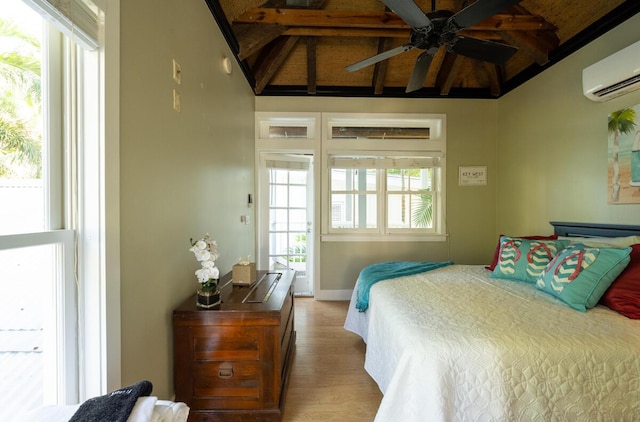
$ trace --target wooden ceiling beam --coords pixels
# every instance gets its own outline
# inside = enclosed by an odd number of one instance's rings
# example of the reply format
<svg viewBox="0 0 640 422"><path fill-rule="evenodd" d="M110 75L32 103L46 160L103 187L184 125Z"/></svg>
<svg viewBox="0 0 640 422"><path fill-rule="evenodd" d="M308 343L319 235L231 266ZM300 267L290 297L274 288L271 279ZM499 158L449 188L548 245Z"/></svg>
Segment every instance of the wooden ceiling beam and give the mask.
<svg viewBox="0 0 640 422"><path fill-rule="evenodd" d="M317 58L316 49L317 39L314 37L306 37L307 57L307 94L316 94L317 78Z"/></svg>
<svg viewBox="0 0 640 422"><path fill-rule="evenodd" d="M239 45L239 49L238 56L239 60L244 60L257 52L285 32L288 28L281 25L274 25L276 24L267 25L233 24L232 29L235 35Z"/></svg>
<svg viewBox="0 0 640 422"><path fill-rule="evenodd" d="M399 38L408 40L410 35L410 30L378 28L331 28L309 27L282 27L276 24L276 26L284 29L281 35L290 36L294 36L337 37L345 37L362 38L366 37L373 38ZM457 33L461 35L483 39L492 40L502 40L501 34L505 31L467 29ZM534 37L545 37L545 34L556 35L552 32L548 31L536 31ZM252 25L259 28L263 25Z"/></svg>
<svg viewBox="0 0 640 422"><path fill-rule="evenodd" d="M501 82L498 69L498 66L492 63L482 62L482 66L486 72L489 83L489 87L491 95L495 97L499 96L501 92Z"/></svg>
<svg viewBox="0 0 640 422"><path fill-rule="evenodd" d="M410 33L410 29L364 28L341 28L303 27L288 27L283 33L283 35L300 36L331 37L350 37L359 38L363 37L380 38L398 38L409 39ZM252 25L260 28L263 25Z"/></svg>
<svg viewBox="0 0 640 422"><path fill-rule="evenodd" d="M374 67L373 78L372 84L374 88L374 94L379 95L383 93L386 75L388 67L388 60L383 60L383 61L376 63ZM393 38L380 38L378 45L378 54L384 52L393 48Z"/></svg>
<svg viewBox="0 0 640 422"><path fill-rule="evenodd" d="M448 95L453 85L453 82L457 79L464 57L458 54L447 54L439 73L439 81L438 85L440 88L440 95L444 96Z"/></svg>
<svg viewBox="0 0 640 422"><path fill-rule="evenodd" d="M410 29L409 25L392 12L380 11L317 10L298 9L253 8L247 11L236 19L233 23L274 24L295 27L365 28ZM468 29L500 31L505 30L556 30L555 26L546 21L541 16L531 15L498 14Z"/></svg>
<svg viewBox="0 0 640 422"><path fill-rule="evenodd" d="M558 38L552 33L548 36L542 36L542 34L532 34L520 31L502 31L500 34L501 38L506 42L514 46L527 55L539 65L543 65L549 62L548 54L558 46L559 42Z"/></svg>
<svg viewBox="0 0 640 422"><path fill-rule="evenodd" d="M289 9L256 8L247 11L236 19L233 23L276 24L291 26L330 27L355 28L372 28L383 27L401 29L410 29L409 25L392 12L329 10Z"/></svg>
<svg viewBox="0 0 640 422"><path fill-rule="evenodd" d="M446 48L441 46L436 53L433 58L426 76L424 86L431 87L435 87L437 83L437 79L443 64L445 58L447 54Z"/></svg>
<svg viewBox="0 0 640 422"><path fill-rule="evenodd" d="M263 49L254 66L253 71L256 82L255 90L256 94L260 94L278 70L286 58L293 49L300 37L280 37Z"/></svg>

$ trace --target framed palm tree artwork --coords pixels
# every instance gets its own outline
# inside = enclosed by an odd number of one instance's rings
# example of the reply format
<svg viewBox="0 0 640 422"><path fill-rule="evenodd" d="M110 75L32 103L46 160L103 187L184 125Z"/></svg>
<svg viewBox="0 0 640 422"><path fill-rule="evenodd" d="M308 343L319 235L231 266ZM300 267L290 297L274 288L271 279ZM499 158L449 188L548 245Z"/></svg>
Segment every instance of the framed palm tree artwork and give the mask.
<svg viewBox="0 0 640 422"><path fill-rule="evenodd" d="M640 203L640 127L638 119L640 118L640 104L632 107L620 109L609 114L608 121L608 191L609 203L617 204Z"/></svg>

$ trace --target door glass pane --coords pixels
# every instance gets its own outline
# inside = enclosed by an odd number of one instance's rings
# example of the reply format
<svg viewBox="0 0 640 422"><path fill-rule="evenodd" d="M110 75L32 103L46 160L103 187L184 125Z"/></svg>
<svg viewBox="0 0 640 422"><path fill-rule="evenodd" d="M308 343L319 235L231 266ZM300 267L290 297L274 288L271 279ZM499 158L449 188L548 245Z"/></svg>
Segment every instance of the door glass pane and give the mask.
<svg viewBox="0 0 640 422"><path fill-rule="evenodd" d="M307 182L307 176L308 172L305 170L306 171L301 171L289 170L289 180L291 184L295 184L304 185L306 186Z"/></svg>
<svg viewBox="0 0 640 422"><path fill-rule="evenodd" d="M0 251L0 340L0 409L0 421L12 420L16 415L44 404L47 399L51 402L56 382L54 369L56 346L55 315L55 281L53 276L55 269L54 263L56 246L46 245Z"/></svg>
<svg viewBox="0 0 640 422"><path fill-rule="evenodd" d="M289 222L289 230L296 232L304 232L307 227L307 213L306 209L291 209L289 212L290 217Z"/></svg>
<svg viewBox="0 0 640 422"><path fill-rule="evenodd" d="M269 223L270 231L283 231L287 230L288 222L288 214L286 209L275 209L273 208L269 210L270 218Z"/></svg>
<svg viewBox="0 0 640 422"><path fill-rule="evenodd" d="M308 183L308 170L286 169L270 169L270 195L269 202L270 206L269 213L270 217L269 238L269 256L270 269L279 269L288 268L296 270L296 279L301 279L306 276L307 249L306 244L307 239L308 219L307 210L308 202L307 181Z"/></svg>
<svg viewBox="0 0 640 422"><path fill-rule="evenodd" d="M306 193L306 186L293 186L293 184L290 188L290 201L289 203L290 207L297 207L306 209L307 202Z"/></svg>
<svg viewBox="0 0 640 422"><path fill-rule="evenodd" d="M287 207L288 203L288 187L285 185L275 185L275 184L271 186L271 194L270 205L274 207Z"/></svg>
<svg viewBox="0 0 640 422"><path fill-rule="evenodd" d="M287 239L287 232L271 232L269 236L269 242L270 240L269 249L269 255L277 255L286 254L288 244Z"/></svg>

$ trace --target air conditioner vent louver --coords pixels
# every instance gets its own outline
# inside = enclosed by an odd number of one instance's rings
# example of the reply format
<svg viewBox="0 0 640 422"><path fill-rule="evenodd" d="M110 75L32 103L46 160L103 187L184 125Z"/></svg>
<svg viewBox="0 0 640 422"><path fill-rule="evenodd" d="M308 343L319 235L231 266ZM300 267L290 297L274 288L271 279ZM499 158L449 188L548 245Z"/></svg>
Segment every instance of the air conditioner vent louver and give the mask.
<svg viewBox="0 0 640 422"><path fill-rule="evenodd" d="M595 91L593 94L599 97L605 96L605 95L616 92L636 83L640 82L640 74L635 76L618 83L608 87Z"/></svg>
<svg viewBox="0 0 640 422"><path fill-rule="evenodd" d="M586 97L594 101L605 101L619 96L635 90L640 89L640 41L639 41L588 67L583 70L583 92Z"/></svg>

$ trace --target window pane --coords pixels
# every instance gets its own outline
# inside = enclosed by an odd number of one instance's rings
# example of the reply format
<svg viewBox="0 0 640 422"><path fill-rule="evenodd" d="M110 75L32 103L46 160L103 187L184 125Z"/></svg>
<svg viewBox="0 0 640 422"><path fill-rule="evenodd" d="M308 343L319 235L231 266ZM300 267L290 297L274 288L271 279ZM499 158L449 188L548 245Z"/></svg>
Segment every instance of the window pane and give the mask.
<svg viewBox="0 0 640 422"><path fill-rule="evenodd" d="M331 228L338 228L351 229L360 228L376 228L377 212L376 205L377 195L373 194L331 194L332 217Z"/></svg>
<svg viewBox="0 0 640 422"><path fill-rule="evenodd" d="M54 311L55 292L54 273L54 259L56 247L51 245L5 250L0 250L0 340L0 416L0 420L12 420L16 415L44 404L46 398L50 399L56 385L55 375L50 370L55 360L56 347L55 342L55 327L56 315Z"/></svg>
<svg viewBox="0 0 640 422"><path fill-rule="evenodd" d="M430 138L430 132L429 128L404 127L371 127L361 126L332 126L332 139L417 139L422 140Z"/></svg>
<svg viewBox="0 0 640 422"><path fill-rule="evenodd" d="M387 226L390 228L433 228L433 195L429 194L389 194L387 197L388 202L387 211Z"/></svg>
<svg viewBox="0 0 640 422"><path fill-rule="evenodd" d="M42 231L45 229L44 208L44 197L42 179L28 179L14 178L10 176L0 177L0 221L0 235L24 233Z"/></svg>
<svg viewBox="0 0 640 422"><path fill-rule="evenodd" d="M332 191L374 191L377 189L376 176L376 169L343 169L333 168L331 171L331 187Z"/></svg>
<svg viewBox="0 0 640 422"><path fill-rule="evenodd" d="M307 132L308 128L305 126L269 126L269 138L307 138Z"/></svg>
<svg viewBox="0 0 640 422"><path fill-rule="evenodd" d="M12 28L7 28L8 33L3 34L0 50L4 70L0 74L0 106L2 113L0 124L2 135L0 139L0 208L0 235L44 230L44 200L42 180L43 120L42 115L41 70L42 17L19 0L3 0L0 4L0 15Z"/></svg>
<svg viewBox="0 0 640 422"><path fill-rule="evenodd" d="M416 191L431 190L433 185L433 168L427 169L387 169L387 191Z"/></svg>

